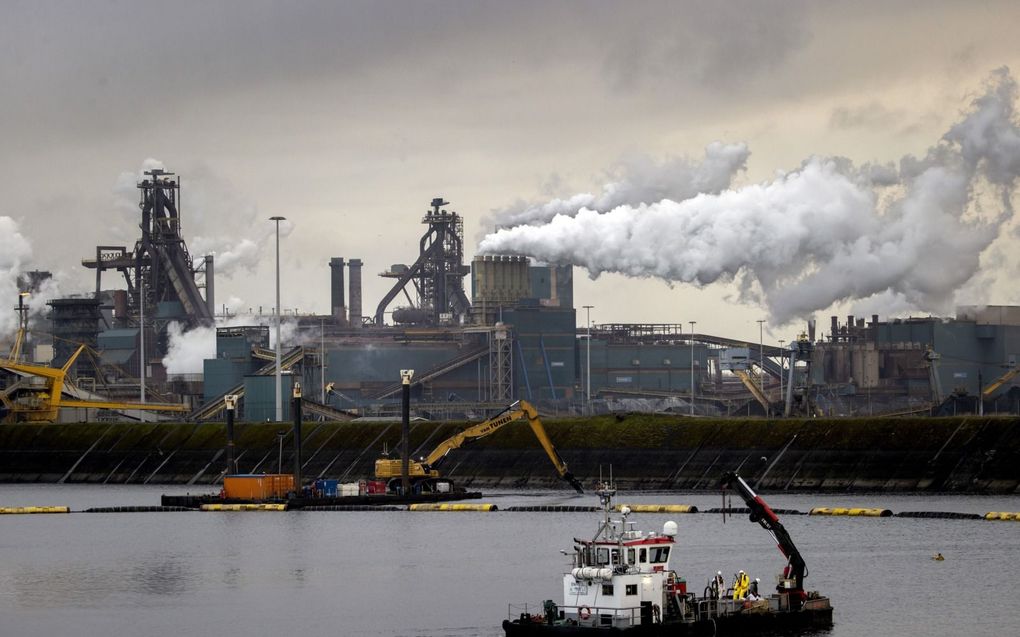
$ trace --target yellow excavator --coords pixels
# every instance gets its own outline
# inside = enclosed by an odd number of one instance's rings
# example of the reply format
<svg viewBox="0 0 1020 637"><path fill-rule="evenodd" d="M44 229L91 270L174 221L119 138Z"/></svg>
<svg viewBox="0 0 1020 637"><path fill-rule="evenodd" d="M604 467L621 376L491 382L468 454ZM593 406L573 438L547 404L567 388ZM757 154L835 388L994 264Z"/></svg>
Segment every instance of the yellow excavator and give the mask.
<svg viewBox="0 0 1020 637"><path fill-rule="evenodd" d="M532 430L562 479L569 483L579 494L583 494L583 489L581 484L568 469L566 464L555 449L541 422L536 407L525 401L517 401L495 417L470 427L443 441L423 459L419 461L409 460L409 474L413 492L442 490L450 487L451 483L448 479L442 478L437 468L446 457L449 452L462 446L492 434L508 424L526 418ZM378 459L375 464L375 479L388 481L387 488L392 491L399 489L402 475L402 460L385 457Z"/></svg>

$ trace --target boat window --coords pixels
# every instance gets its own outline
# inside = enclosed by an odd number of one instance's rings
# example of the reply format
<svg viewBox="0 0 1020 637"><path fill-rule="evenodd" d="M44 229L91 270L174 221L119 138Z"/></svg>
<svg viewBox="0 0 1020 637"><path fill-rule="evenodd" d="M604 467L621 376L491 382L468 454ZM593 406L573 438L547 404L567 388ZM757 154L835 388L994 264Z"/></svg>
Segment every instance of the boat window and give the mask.
<svg viewBox="0 0 1020 637"><path fill-rule="evenodd" d="M637 584L626 584L626 595L630 596L637 595Z"/></svg>
<svg viewBox="0 0 1020 637"><path fill-rule="evenodd" d="M619 549L612 549L611 553L612 557L612 564L616 565L620 565L620 553Z"/></svg>
<svg viewBox="0 0 1020 637"><path fill-rule="evenodd" d="M655 547L651 549L651 563L663 563L668 561L669 551L669 547Z"/></svg>
<svg viewBox="0 0 1020 637"><path fill-rule="evenodd" d="M628 551L627 558L627 562L630 564L634 564L636 563L635 556L635 549L631 548Z"/></svg>
<svg viewBox="0 0 1020 637"><path fill-rule="evenodd" d="M597 551L597 565L605 565L609 563L609 550L606 548L598 548Z"/></svg>
<svg viewBox="0 0 1020 637"><path fill-rule="evenodd" d="M641 547L640 552L640 562L645 563L647 563L647 549Z"/></svg>
<svg viewBox="0 0 1020 637"><path fill-rule="evenodd" d="M614 586L611 584L602 584L602 594L606 596L614 596Z"/></svg>

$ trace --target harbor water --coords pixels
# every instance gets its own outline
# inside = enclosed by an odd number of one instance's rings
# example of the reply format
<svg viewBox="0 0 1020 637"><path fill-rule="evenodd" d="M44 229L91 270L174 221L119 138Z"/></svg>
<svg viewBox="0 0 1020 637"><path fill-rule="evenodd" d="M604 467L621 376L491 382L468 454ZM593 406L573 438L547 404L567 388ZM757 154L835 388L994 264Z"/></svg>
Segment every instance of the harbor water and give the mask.
<svg viewBox="0 0 1020 637"><path fill-rule="evenodd" d="M224 637L261 635L498 636L510 603L540 606L542 599L562 600L561 576L570 566L560 549L570 549L572 537L592 537L597 529L600 514L533 512L258 512L80 513L90 507L158 504L161 493L184 494L187 488L140 486L0 485L0 506L70 505L72 514L0 516L0 635L6 637L143 635L153 637L203 634ZM928 636L1002 636L1020 626L1020 610L1014 585L1020 556L1020 522L914 518L858 518L781 515L810 568L805 587L830 595L835 609L832 637L920 634ZM767 533L742 515L699 514L633 514L639 528L661 530L664 521L676 519L680 529L672 565L699 594L710 576L720 570L729 581L740 568L759 578L767 591L785 562ZM967 513L1020 510L1020 496L970 496L765 494L770 506L805 511L818 506L884 507L895 511L949 511ZM563 492L501 492L482 498L502 509L516 505L597 505L597 497ZM702 509L722 506L720 494L619 493L618 503L694 504ZM938 551L946 561L930 559Z"/></svg>

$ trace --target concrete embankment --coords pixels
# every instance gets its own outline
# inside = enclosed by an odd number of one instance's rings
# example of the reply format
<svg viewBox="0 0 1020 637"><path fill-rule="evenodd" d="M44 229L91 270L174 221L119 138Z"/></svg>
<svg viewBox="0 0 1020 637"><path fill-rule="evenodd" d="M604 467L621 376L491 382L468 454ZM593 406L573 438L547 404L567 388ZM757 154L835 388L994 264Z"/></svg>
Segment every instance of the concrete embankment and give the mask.
<svg viewBox="0 0 1020 637"><path fill-rule="evenodd" d="M544 420L547 431L573 472L588 486L611 467L621 489L716 490L718 477L730 469L755 479L762 490L860 491L923 491L1011 493L1020 491L1020 418L895 418L783 420L686 419L669 416L630 415ZM0 425L0 481L215 485L221 481L225 462L225 435L222 423L185 424L78 424ZM473 488L563 488L529 428L523 422L450 453L439 469L460 485ZM307 423L303 425L304 477L334 477L345 481L371 477L374 461L385 447L393 451L399 442L399 423ZM279 460L278 432L283 432L283 472L293 470L290 424L238 423L236 441L239 470L243 473L277 472ZM468 423L420 423L412 427L412 447L415 457L424 455Z"/></svg>

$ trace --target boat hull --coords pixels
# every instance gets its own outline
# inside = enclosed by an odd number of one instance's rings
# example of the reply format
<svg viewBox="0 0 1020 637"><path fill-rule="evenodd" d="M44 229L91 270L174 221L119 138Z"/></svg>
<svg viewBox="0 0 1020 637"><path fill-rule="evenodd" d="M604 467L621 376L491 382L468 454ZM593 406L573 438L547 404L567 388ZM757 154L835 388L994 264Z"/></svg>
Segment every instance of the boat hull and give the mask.
<svg viewBox="0 0 1020 637"><path fill-rule="evenodd" d="M598 627L541 623L527 619L507 620L502 623L506 637L550 636L557 635L595 636L607 634L624 634L629 637L726 636L763 635L782 633L806 633L825 630L832 626L832 607L748 614L736 613L699 621L651 623L623 628Z"/></svg>

